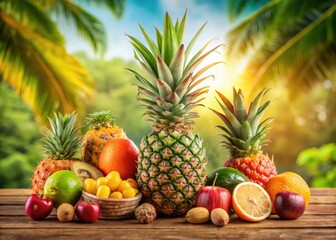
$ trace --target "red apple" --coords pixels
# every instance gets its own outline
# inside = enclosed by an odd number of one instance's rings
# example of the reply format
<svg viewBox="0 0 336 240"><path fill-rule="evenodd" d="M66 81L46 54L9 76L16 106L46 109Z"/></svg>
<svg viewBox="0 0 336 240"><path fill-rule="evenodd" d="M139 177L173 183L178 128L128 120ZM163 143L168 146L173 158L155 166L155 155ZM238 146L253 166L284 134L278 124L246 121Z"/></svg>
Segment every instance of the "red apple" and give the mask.
<svg viewBox="0 0 336 240"><path fill-rule="evenodd" d="M99 217L100 213L100 206L97 202L91 203L90 203L82 200L77 203L75 211L76 215L81 222L89 223L93 223L97 221Z"/></svg>
<svg viewBox="0 0 336 240"><path fill-rule="evenodd" d="M31 194L33 195L29 196L25 204L25 212L27 216L34 220L40 220L46 218L52 211L54 206L53 201L49 198L41 198L36 195L37 194Z"/></svg>
<svg viewBox="0 0 336 240"><path fill-rule="evenodd" d="M275 198L274 205L275 211L277 215L284 219L294 219L298 218L303 215L303 214L305 210L305 201L302 195L292 192L284 190L277 193Z"/></svg>
<svg viewBox="0 0 336 240"><path fill-rule="evenodd" d="M212 186L206 186L200 189L197 194L196 199L196 206L199 207L203 207L207 208L209 212L216 208L220 208L224 209L227 213L229 213L231 209L231 203L232 201L230 192L226 189L221 187L215 186L216 179L217 179L218 174L217 172Z"/></svg>

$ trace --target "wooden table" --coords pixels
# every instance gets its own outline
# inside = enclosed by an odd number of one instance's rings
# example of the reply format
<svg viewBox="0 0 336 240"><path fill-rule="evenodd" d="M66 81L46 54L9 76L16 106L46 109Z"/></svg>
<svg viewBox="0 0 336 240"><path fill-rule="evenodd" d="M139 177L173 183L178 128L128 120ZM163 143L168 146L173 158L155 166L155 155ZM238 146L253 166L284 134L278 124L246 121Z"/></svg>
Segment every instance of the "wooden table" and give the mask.
<svg viewBox="0 0 336 240"><path fill-rule="evenodd" d="M187 223L184 217L176 218L160 218L149 224L139 224L135 219L123 220L100 220L93 224L84 224L75 220L69 223L59 223L54 211L47 219L40 221L32 221L25 216L24 209L24 204L31 190L26 189L0 189L0 239L129 239L133 240L138 239L236 239L309 239L336 239L336 188L334 189L312 189L312 197L311 202L305 213L301 218L294 220L281 220L275 214L263 221L256 223L251 223L243 222L235 216L231 216L230 223L224 227L217 227L210 223L198 225L194 225Z"/></svg>

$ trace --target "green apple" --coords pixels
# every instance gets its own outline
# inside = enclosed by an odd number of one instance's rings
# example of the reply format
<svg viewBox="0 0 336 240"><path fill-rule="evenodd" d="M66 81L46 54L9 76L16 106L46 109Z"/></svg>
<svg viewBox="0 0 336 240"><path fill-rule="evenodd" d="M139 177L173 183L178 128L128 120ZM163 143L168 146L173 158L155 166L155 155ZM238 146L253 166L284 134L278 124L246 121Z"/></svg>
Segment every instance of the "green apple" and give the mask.
<svg viewBox="0 0 336 240"><path fill-rule="evenodd" d="M80 180L74 172L67 170L62 170L56 172L49 176L45 184L44 189L44 196L52 199L56 208L63 203L69 203L73 205L73 206L77 203L81 196L81 192L82 186Z"/></svg>

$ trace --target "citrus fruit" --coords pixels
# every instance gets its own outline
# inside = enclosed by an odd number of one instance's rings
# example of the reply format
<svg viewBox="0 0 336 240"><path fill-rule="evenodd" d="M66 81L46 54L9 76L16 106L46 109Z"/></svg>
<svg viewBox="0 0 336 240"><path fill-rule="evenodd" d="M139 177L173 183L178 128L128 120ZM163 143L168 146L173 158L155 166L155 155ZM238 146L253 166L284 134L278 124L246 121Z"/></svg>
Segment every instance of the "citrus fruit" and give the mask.
<svg viewBox="0 0 336 240"><path fill-rule="evenodd" d="M125 138L116 138L110 140L104 147L99 158L98 166L101 171L106 175L110 173L111 171L115 171L119 172L122 179L133 178L135 177L138 156L139 154L139 150L135 144L129 139Z"/></svg>
<svg viewBox="0 0 336 240"><path fill-rule="evenodd" d="M118 199L122 199L123 197L122 193L118 191L116 191L110 194L110 198Z"/></svg>
<svg viewBox="0 0 336 240"><path fill-rule="evenodd" d="M83 190L87 192L95 195L97 191L96 180L95 180L91 178L86 178L84 181L83 186Z"/></svg>
<svg viewBox="0 0 336 240"><path fill-rule="evenodd" d="M101 198L109 198L110 194L110 192L111 192L109 187L106 185L100 185L97 190L96 196L97 196Z"/></svg>
<svg viewBox="0 0 336 240"><path fill-rule="evenodd" d="M52 199L55 207L57 207L64 203L69 203L75 205L81 196L81 192L82 186L80 180L74 172L67 170L62 170L56 172L49 176L45 184L44 189L44 196Z"/></svg>
<svg viewBox="0 0 336 240"><path fill-rule="evenodd" d="M212 186L216 175L216 173L218 173L217 180L216 178L215 186L219 186L220 187L225 188L230 191L231 195L235 186L242 182L246 182L250 180L242 173L238 170L233 168L227 167L222 167L215 170L207 176L206 186Z"/></svg>
<svg viewBox="0 0 336 240"><path fill-rule="evenodd" d="M272 212L274 213L275 211L274 206L274 202L276 194L281 191L286 190L292 192L297 193L303 196L305 200L306 208L309 203L311 195L311 193L309 187L303 178L299 175L293 172L285 172L280 174L279 174L269 179L269 180L265 186L265 189L269 195L271 199L273 206Z"/></svg>
<svg viewBox="0 0 336 240"><path fill-rule="evenodd" d="M268 217L271 213L272 207L272 203L270 198L267 192L261 186L256 183L252 182L244 182L237 185L233 191L232 200L233 209L239 218L246 221L253 222L257 222L263 220Z"/></svg>

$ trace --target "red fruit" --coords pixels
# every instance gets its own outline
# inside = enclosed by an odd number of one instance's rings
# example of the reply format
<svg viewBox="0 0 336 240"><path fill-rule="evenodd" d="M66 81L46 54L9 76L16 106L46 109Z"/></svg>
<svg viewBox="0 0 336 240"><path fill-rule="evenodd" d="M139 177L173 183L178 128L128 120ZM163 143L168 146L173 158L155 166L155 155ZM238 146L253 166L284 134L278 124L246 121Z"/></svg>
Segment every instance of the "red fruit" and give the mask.
<svg viewBox="0 0 336 240"><path fill-rule="evenodd" d="M277 193L275 198L274 205L276 214L278 214L280 218L287 219L294 219L298 218L303 215L303 214L305 210L305 201L303 196L297 193L292 192L284 190Z"/></svg>
<svg viewBox="0 0 336 240"><path fill-rule="evenodd" d="M112 171L116 171L119 172L122 179L135 178L135 174L137 169L137 161L139 153L139 149L130 139L124 138L116 138L110 140L104 147L100 155L98 164L98 168L106 175Z"/></svg>
<svg viewBox="0 0 336 240"><path fill-rule="evenodd" d="M40 198L35 194L31 194L33 195L29 196L25 204L25 212L27 216L34 220L40 220L45 218L50 215L52 211L54 206L53 201L49 198Z"/></svg>
<svg viewBox="0 0 336 240"><path fill-rule="evenodd" d="M208 186L201 188L198 192L196 196L196 206L199 207L203 207L207 208L210 213L213 209L217 208L221 208L225 210L228 214L230 212L231 208L232 201L231 200L231 195L229 191L227 189L215 186L216 179L217 179L218 174L217 172L212 186Z"/></svg>
<svg viewBox="0 0 336 240"><path fill-rule="evenodd" d="M82 222L88 223L92 223L96 222L99 218L100 212L100 205L96 202L92 203L88 203L82 200L77 203L75 211L77 218Z"/></svg>

